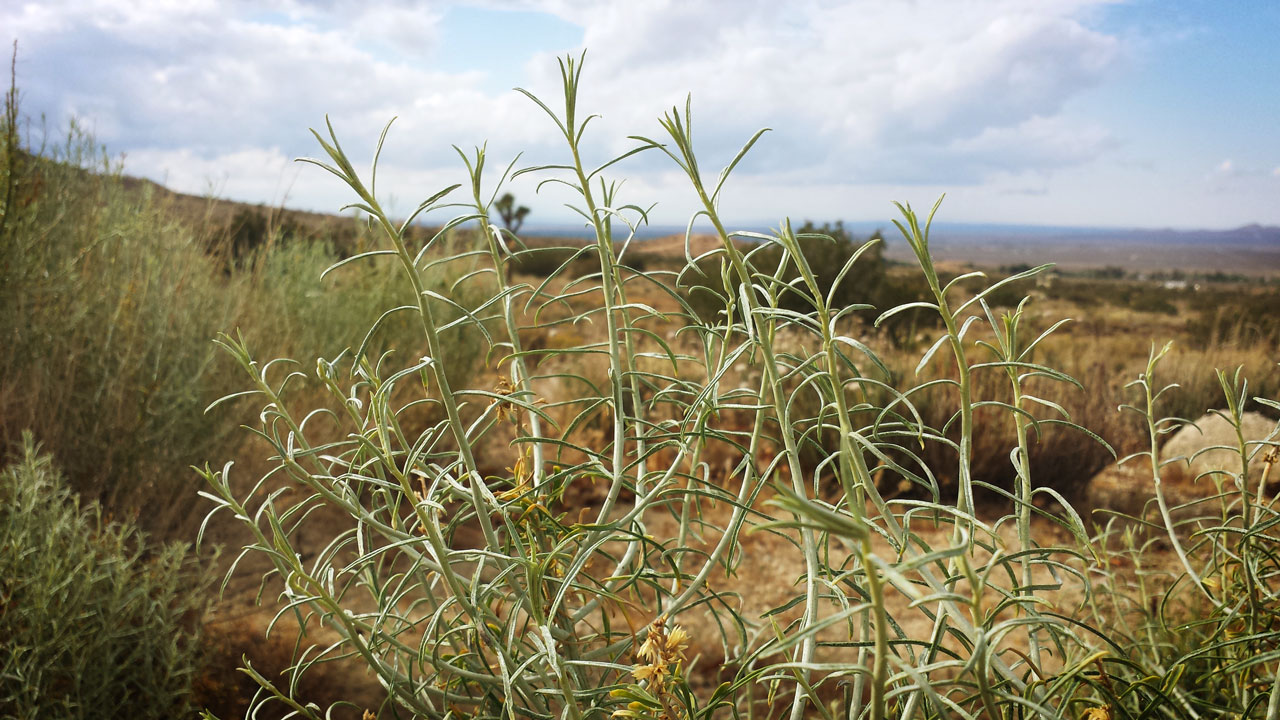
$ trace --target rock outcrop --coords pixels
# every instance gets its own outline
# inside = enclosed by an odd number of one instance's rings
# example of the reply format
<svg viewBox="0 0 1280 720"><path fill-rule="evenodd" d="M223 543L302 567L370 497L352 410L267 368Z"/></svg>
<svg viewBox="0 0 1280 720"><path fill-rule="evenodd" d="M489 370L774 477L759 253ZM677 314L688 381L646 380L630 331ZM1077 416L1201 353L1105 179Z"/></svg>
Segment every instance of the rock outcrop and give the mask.
<svg viewBox="0 0 1280 720"><path fill-rule="evenodd" d="M1215 498L1219 493L1219 484L1225 493L1237 488L1236 479L1241 469L1235 430L1223 416L1211 412L1191 424L1182 427L1167 440L1160 452L1161 482L1166 500L1176 521L1218 514L1221 505ZM1082 508L1092 514L1095 522L1104 523L1109 515L1116 513L1161 523L1154 501L1155 492L1149 458L1135 457L1122 464L1113 464L1095 475L1088 484ZM1250 456L1248 489L1255 494L1266 467L1265 457L1276 447L1267 443L1276 441L1277 423L1258 413L1248 412L1243 417L1242 430ZM1280 480L1280 466L1271 470L1267 480L1272 489Z"/></svg>
<svg viewBox="0 0 1280 720"><path fill-rule="evenodd" d="M1193 425L1182 426L1161 448L1161 461L1169 461L1181 458L1168 466L1165 472L1180 472L1189 481L1211 482L1214 474L1228 481L1240 472L1241 462L1237 447L1236 431L1223 416L1211 413L1202 417ZM1265 464L1263 460L1269 448L1260 444L1276 431L1276 422L1256 412L1246 412L1242 418L1242 431L1251 457L1248 487L1255 488L1261 479ZM1279 468L1272 471L1273 477L1280 472ZM1226 446L1212 450L1216 446Z"/></svg>

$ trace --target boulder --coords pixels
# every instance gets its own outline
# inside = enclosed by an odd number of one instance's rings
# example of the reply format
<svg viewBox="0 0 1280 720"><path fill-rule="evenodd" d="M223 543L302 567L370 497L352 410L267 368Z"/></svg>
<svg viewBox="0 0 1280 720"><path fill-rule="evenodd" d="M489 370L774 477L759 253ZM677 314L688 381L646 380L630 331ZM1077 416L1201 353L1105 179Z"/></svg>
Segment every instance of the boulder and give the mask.
<svg viewBox="0 0 1280 720"><path fill-rule="evenodd" d="M1146 501L1154 495L1152 475L1149 462L1146 458L1133 458L1123 464L1113 463L1091 478L1083 497L1081 509L1086 518L1097 511L1106 510L1134 517L1142 516ZM1105 524L1107 517L1095 516L1094 521Z"/></svg>
<svg viewBox="0 0 1280 720"><path fill-rule="evenodd" d="M1186 480L1206 483L1206 488L1213 488L1212 477L1219 476L1228 482L1240 472L1240 459L1237 447L1236 431L1224 417L1215 413L1209 413L1198 419L1194 424L1184 425L1165 443L1161 451L1161 462L1170 462L1165 471L1176 469L1184 474ZM1251 458L1249 476L1249 489L1254 490L1261 479L1265 464L1263 460L1269 448L1258 444L1272 437L1276 429L1276 422L1256 412L1246 412L1242 418L1242 430ZM1280 467L1272 470L1270 481L1279 479ZM1216 446L1227 446L1212 450Z"/></svg>
<svg viewBox="0 0 1280 720"><path fill-rule="evenodd" d="M1103 524L1116 513L1145 520L1158 525L1164 523L1154 500L1155 488L1149 460L1144 456L1132 458L1123 464L1112 464L1091 478L1082 504L1086 519L1090 514L1095 522ZM1176 522L1196 517L1202 517L1215 513L1215 508L1209 502L1193 503L1211 497L1215 492L1211 483L1196 485L1186 481L1182 469L1166 465L1160 472L1165 500L1171 509L1171 514Z"/></svg>
<svg viewBox="0 0 1280 720"><path fill-rule="evenodd" d="M1162 488L1175 523L1198 517L1217 516L1221 506L1213 498L1218 492L1214 477L1221 478L1224 491L1234 488L1240 465L1235 429L1222 417L1211 412L1174 433L1160 451ZM1083 500L1083 508L1096 522L1106 523L1108 511L1144 519L1157 524L1162 523L1156 504L1151 501L1155 494L1150 462L1146 457L1133 457L1123 464L1112 464L1090 479ZM1270 449L1262 441L1275 440L1276 422L1256 413L1245 413L1242 424L1243 432L1251 458L1248 488L1255 494L1265 466L1264 458ZM1280 479L1280 467L1272 469L1268 481L1273 487ZM1227 446L1232 449L1210 449L1216 446Z"/></svg>

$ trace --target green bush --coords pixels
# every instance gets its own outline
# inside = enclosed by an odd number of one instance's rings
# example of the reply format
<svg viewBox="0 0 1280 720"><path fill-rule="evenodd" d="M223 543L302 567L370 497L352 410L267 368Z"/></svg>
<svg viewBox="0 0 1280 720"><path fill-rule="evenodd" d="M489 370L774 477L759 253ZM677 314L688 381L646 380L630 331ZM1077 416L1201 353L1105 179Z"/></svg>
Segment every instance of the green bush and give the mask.
<svg viewBox="0 0 1280 720"><path fill-rule="evenodd" d="M801 251L809 265L814 268L819 290L824 296L829 294L832 307L842 308L862 304L879 306L883 303L882 290L886 283L886 265L883 255L884 238L879 231L859 242L841 221L818 226L807 220L795 233ZM754 266L771 275L780 288L779 306L798 312L811 312L813 303L798 286L802 281L800 271L782 246L766 237L744 232L740 237L760 243L749 250ZM699 262L687 275L687 293L700 317L711 320L724 311L725 303L716 299L724 294L724 285L720 283L719 260L713 257ZM737 295L737 283L731 283L729 298Z"/></svg>
<svg viewBox="0 0 1280 720"><path fill-rule="evenodd" d="M82 506L47 457L40 455L28 435L21 456L0 474L0 645L0 718L177 718L187 713L191 686L200 666L199 627L211 596L211 577L197 567L184 544L153 545L132 524L108 522L97 503Z"/></svg>
<svg viewBox="0 0 1280 720"><path fill-rule="evenodd" d="M1273 286L1260 286L1227 289L1209 288L1197 293L1198 312L1188 322L1187 329L1196 344L1202 347L1210 347L1224 343L1273 347L1280 343L1280 314L1275 311L1280 305L1280 288Z"/></svg>
<svg viewBox="0 0 1280 720"><path fill-rule="evenodd" d="M253 208L240 208L231 219L226 235L221 238L224 248L210 248L228 253L230 262L243 262L257 250L271 243L284 243L296 241L302 234L302 230L297 221L287 213L274 224L263 207Z"/></svg>
<svg viewBox="0 0 1280 720"><path fill-rule="evenodd" d="M513 272L546 278L558 274L562 274L570 278L579 277L598 269L589 249L585 251L581 248L566 246L534 246L515 251L509 265Z"/></svg>

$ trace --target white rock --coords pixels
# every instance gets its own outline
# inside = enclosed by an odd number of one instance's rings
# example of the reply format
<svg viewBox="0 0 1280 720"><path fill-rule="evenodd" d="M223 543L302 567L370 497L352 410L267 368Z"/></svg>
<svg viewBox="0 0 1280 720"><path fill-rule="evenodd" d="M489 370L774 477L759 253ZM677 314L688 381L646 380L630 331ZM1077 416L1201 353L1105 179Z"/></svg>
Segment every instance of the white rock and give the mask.
<svg viewBox="0 0 1280 720"><path fill-rule="evenodd" d="M1186 479L1211 487L1213 475L1231 483L1241 470L1241 461L1237 446L1238 441L1235 430L1225 417L1210 412L1197 420L1194 425L1183 426L1164 445L1161 451L1161 461L1173 461L1168 467L1167 472L1176 469L1184 474ZM1246 412L1242 418L1242 428L1247 450L1250 455L1249 488L1254 491L1263 473L1265 456L1270 448L1260 444L1276 433L1276 422L1256 412ZM1280 479L1280 467L1271 471L1271 481ZM1215 446L1226 446L1226 448L1210 449Z"/></svg>
<svg viewBox="0 0 1280 720"><path fill-rule="evenodd" d="M1222 416L1210 413L1174 433L1160 451L1161 468L1160 474L1164 497L1175 523L1198 517L1218 517L1221 510L1217 478L1229 503L1237 502L1236 481L1241 469L1235 430ZM1149 459L1135 456L1123 465L1114 464L1101 471L1089 481L1082 504L1097 523L1106 523L1110 511L1163 524L1155 502L1155 485ZM1250 459L1248 490L1255 494L1265 466L1264 458L1273 447L1263 443L1276 440L1277 423L1260 414L1251 412L1243 416L1242 429ZM1272 469L1268 479L1273 488L1280 480L1280 466Z"/></svg>

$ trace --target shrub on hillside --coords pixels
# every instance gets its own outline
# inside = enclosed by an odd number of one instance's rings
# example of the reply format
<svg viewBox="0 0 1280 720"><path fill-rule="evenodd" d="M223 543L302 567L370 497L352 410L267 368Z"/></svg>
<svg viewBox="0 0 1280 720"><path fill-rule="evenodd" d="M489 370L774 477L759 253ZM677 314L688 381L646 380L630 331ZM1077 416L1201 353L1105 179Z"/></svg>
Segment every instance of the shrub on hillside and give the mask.
<svg viewBox="0 0 1280 720"><path fill-rule="evenodd" d="M229 428L200 412L219 391L218 364L207 338L229 324L237 306L221 272L193 239L192 232L144 194L127 192L117 167L102 158L92 139L72 129L65 145L41 155L0 152L0 178L23 191L28 200L4 206L4 241L0 252L0 358L0 447L15 448L27 428L58 457L75 489L121 512L132 512L148 502L166 512L150 514L147 530L165 531L165 524L182 524L168 508L190 508L178 498L190 495L191 487L181 470L212 450L225 451Z"/></svg>
<svg viewBox="0 0 1280 720"><path fill-rule="evenodd" d="M1280 289L1265 286L1260 288L1237 289L1214 289L1203 292L1198 298L1196 315L1188 322L1187 329L1197 344L1206 348L1225 343L1233 343L1244 346L1274 347L1280 340L1280 315L1274 311L1280 304Z"/></svg>
<svg viewBox="0 0 1280 720"><path fill-rule="evenodd" d="M21 456L0 475L0 639L0 716L8 718L175 718L187 712L192 681L198 670L200 622L210 597L210 577L200 572L182 544L150 545L133 524L109 522L96 502L82 506L47 457L40 455L28 435Z"/></svg>
<svg viewBox="0 0 1280 720"><path fill-rule="evenodd" d="M565 247L533 247L517 251L513 254L510 265L513 272L541 277L548 277L560 271L562 267L568 264L567 270L570 277L575 277L591 272L595 263L590 253L579 248Z"/></svg>
<svg viewBox="0 0 1280 720"><path fill-rule="evenodd" d="M231 220L226 234L220 238L233 262L242 262L260 248L279 242L288 242L296 239L302 235L302 230L297 220L287 213L278 218L270 216L263 206L255 208L244 207L238 210Z"/></svg>
<svg viewBox="0 0 1280 720"><path fill-rule="evenodd" d="M332 237L304 237L301 222L289 214L271 223L261 209L243 209L229 228L185 216L144 189L133 188L92 137L73 126L62 143L35 146L17 130L20 120L14 91L0 120L0 379L0 453L19 446L27 429L58 459L72 489L121 516L136 517L146 531L167 537L190 536L200 512L188 467L234 452L243 441L235 432L239 418L228 408L205 414L207 405L234 386L233 367L208 340L221 331L240 331L258 349L297 356L314 347L359 347L365 338L367 314L384 310L389 296L386 267L374 263L325 281L320 272L348 249L360 246L354 223L335 223ZM466 260L437 263L438 254L423 257L427 287L472 308L488 293L481 279L460 280L471 267ZM451 331L450 360L473 368L484 364L477 330L468 326ZM409 347L414 325L406 315L389 318L370 340L370 348ZM435 232L414 226L406 230L406 241L418 248ZM440 311L447 322L461 313L453 307Z"/></svg>
<svg viewBox="0 0 1280 720"><path fill-rule="evenodd" d="M833 307L845 307L857 304L879 304L881 290L886 284L883 251L883 238L878 231L860 242L839 221L818 226L807 220L795 233L800 247L808 263L815 269L819 289L825 294L835 292L831 299ZM800 271L788 257L780 245L766 241L750 251L754 266L768 273L778 273L779 306L798 312L810 312L813 304L795 287L801 282ZM724 310L724 302L715 299L724 294L724 286L720 281L720 257L702 259L688 276L688 297L698 315L705 319L711 319ZM839 274L857 253L861 255L838 283ZM731 287L727 297L736 297L736 287Z"/></svg>

